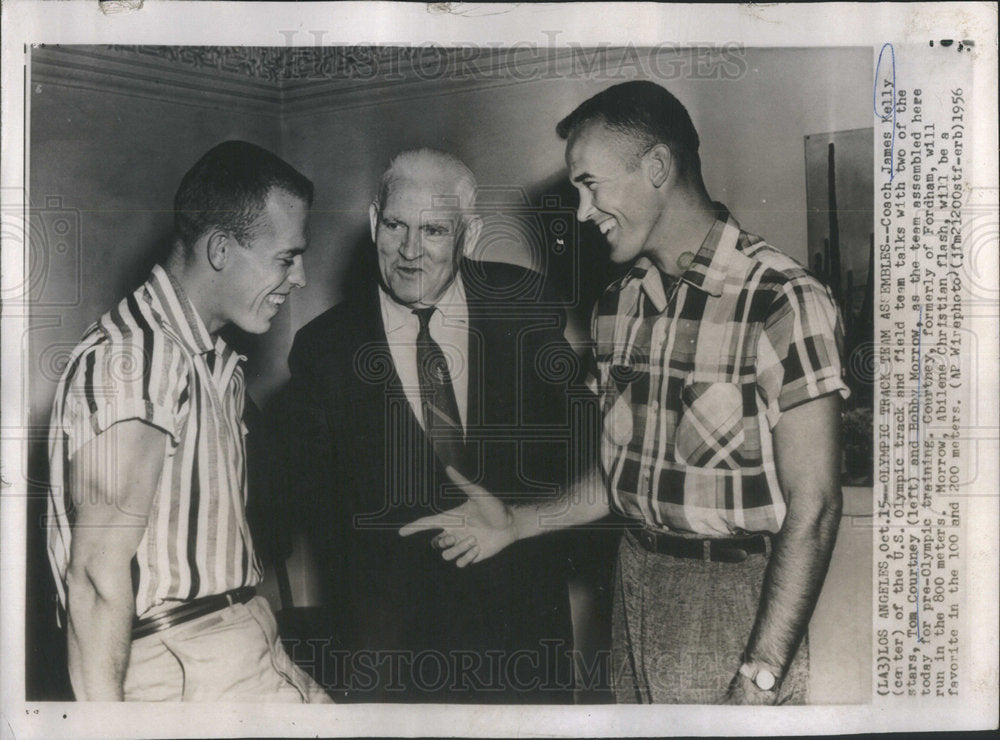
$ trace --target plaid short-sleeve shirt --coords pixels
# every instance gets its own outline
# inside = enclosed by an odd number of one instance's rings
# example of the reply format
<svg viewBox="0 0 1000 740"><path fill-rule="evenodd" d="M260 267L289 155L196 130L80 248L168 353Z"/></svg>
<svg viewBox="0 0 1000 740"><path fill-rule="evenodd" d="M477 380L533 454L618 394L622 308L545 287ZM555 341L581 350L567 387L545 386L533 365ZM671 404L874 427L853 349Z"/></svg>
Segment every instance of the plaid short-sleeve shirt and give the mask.
<svg viewBox="0 0 1000 740"><path fill-rule="evenodd" d="M795 261L740 228L731 216L715 223L689 268L678 280L662 274L646 257L640 258L626 275L608 288L595 307L592 323L598 389L603 417L601 448L603 468L614 508L654 529L720 536L743 532L778 532L787 508L777 479L771 432L784 410L829 393L849 394L841 375L842 329L838 311L829 290Z"/></svg>

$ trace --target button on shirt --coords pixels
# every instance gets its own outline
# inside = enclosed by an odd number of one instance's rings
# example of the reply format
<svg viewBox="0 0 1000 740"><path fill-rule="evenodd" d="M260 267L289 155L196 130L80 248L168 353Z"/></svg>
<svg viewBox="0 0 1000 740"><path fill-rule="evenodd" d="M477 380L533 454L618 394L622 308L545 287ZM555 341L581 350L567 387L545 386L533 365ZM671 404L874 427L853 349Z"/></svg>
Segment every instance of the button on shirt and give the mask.
<svg viewBox="0 0 1000 740"><path fill-rule="evenodd" d="M181 602L259 583L262 573L245 516L246 476L243 414L245 382L239 363L243 359L220 338L214 340L179 284L160 266L155 266L148 281L92 326L72 353L56 391L49 434L50 481L48 550L62 605L66 607L65 578L69 560L75 498L83 493L68 486L71 458L85 445L117 422L138 419L165 431L162 449L148 451L163 456L163 467L144 533L133 561L136 616L150 615Z"/></svg>
<svg viewBox="0 0 1000 740"><path fill-rule="evenodd" d="M429 322L429 331L433 339L441 348L447 363L463 428L466 428L468 403L468 310L462 277L458 275L438 301ZM379 295L383 324L393 361L408 401L420 425L424 425L416 356L419 321L412 308L397 303L380 286Z"/></svg>
<svg viewBox="0 0 1000 740"><path fill-rule="evenodd" d="M715 222L688 270L678 279L664 275L646 258L640 258L623 278L610 286L598 302L592 319L597 387L603 416L601 449L603 466L614 508L656 530L723 536L743 532L779 532L787 508L777 479L771 432L785 410L832 392L849 395L841 376L842 330L838 311L828 289L790 258L740 228L730 216Z"/></svg>

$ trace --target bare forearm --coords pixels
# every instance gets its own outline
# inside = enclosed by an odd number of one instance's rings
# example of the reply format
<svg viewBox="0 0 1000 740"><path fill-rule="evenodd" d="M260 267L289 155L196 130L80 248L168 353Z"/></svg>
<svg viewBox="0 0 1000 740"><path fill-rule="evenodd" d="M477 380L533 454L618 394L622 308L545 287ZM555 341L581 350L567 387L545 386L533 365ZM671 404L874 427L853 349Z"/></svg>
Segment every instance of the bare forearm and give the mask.
<svg viewBox="0 0 1000 740"><path fill-rule="evenodd" d="M787 668L805 631L824 581L834 545L842 507L839 473L840 461L840 397L836 394L830 394L785 411L774 430L776 468L782 492L787 503L787 512L766 572L755 624L746 649L750 661L759 661L782 671Z"/></svg>
<svg viewBox="0 0 1000 740"><path fill-rule="evenodd" d="M403 537L424 530L441 530L441 534L432 539L432 544L442 551L442 557L461 567L490 558L516 541L597 520L610 512L600 473L595 469L579 480L557 499L543 504L508 505L499 500L488 491L468 481L456 471L448 468L449 477L466 493L467 500L453 510L421 518L400 528L399 532Z"/></svg>
<svg viewBox="0 0 1000 740"><path fill-rule="evenodd" d="M586 524L602 518L610 513L605 485L599 468L595 467L568 488L558 499L542 504L512 507L513 522L516 533L516 539L520 540L561 529Z"/></svg>
<svg viewBox="0 0 1000 740"><path fill-rule="evenodd" d="M836 537L841 511L841 500L839 492L823 497L823 502L804 512L791 507L781 533L776 539L773 553L766 572L756 621L746 649L749 658L785 670L807 627L825 578Z"/></svg>
<svg viewBox="0 0 1000 740"><path fill-rule="evenodd" d="M134 606L130 576L127 566L122 573L105 573L100 576L99 584L85 571L72 574L68 580L69 593L68 616L68 668L75 696L79 701L123 701L123 682L128 663Z"/></svg>

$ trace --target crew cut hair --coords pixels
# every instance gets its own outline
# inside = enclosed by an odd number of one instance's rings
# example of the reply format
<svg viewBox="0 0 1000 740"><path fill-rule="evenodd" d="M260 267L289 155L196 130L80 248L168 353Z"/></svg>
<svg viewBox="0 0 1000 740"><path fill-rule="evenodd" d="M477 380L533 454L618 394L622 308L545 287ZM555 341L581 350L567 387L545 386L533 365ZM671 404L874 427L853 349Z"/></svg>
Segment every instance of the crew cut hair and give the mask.
<svg viewBox="0 0 1000 740"><path fill-rule="evenodd" d="M642 153L659 143L666 144L680 161L684 171L700 176L699 137L687 110L675 96L661 86L649 81L632 81L612 86L588 99L557 124L556 131L561 139L567 140L583 127L593 122L603 123L608 129L626 135L638 144L637 153Z"/></svg>
<svg viewBox="0 0 1000 740"><path fill-rule="evenodd" d="M311 206L314 191L312 182L293 167L272 152L246 141L230 140L218 144L203 155L183 177L174 198L174 240L188 255L197 239L210 229L217 228L230 232L240 243L245 243L250 237L272 189L279 189L301 199Z"/></svg>

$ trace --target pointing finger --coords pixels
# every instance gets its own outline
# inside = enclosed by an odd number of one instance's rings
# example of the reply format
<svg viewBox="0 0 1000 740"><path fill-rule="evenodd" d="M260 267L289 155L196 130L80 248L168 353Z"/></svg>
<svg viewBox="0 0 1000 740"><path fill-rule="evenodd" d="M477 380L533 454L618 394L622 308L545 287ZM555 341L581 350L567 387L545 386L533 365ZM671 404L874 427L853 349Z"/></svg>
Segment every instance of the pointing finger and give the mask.
<svg viewBox="0 0 1000 740"><path fill-rule="evenodd" d="M404 525L398 530L399 534L404 537L424 531L435 529L443 530L458 526L459 527L464 526L464 517L457 515L444 513L426 516Z"/></svg>
<svg viewBox="0 0 1000 740"><path fill-rule="evenodd" d="M420 519L402 526L398 531L399 535L403 537L409 536L420 532L432 529L440 529L440 525L436 525L432 522L429 522L424 519Z"/></svg>

